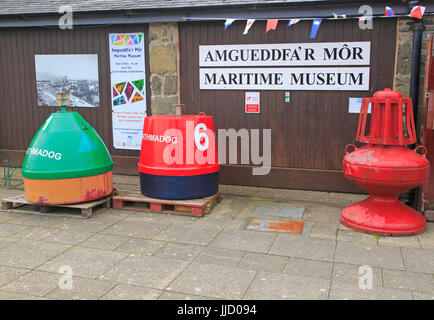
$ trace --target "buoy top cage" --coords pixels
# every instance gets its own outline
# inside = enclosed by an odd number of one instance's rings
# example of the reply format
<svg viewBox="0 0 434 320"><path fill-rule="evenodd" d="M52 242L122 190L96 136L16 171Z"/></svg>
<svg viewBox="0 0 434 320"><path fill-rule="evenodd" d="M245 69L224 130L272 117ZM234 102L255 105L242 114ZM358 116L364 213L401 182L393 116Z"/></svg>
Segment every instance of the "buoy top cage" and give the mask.
<svg viewBox="0 0 434 320"><path fill-rule="evenodd" d="M364 143L384 145L404 145L416 143L415 127L413 117L413 110L411 98L403 98L401 93L388 88L383 91L376 92L372 98L363 98L361 108L358 124L356 140ZM371 104L371 113L370 122L368 125L368 109ZM369 126L369 134L367 132Z"/></svg>

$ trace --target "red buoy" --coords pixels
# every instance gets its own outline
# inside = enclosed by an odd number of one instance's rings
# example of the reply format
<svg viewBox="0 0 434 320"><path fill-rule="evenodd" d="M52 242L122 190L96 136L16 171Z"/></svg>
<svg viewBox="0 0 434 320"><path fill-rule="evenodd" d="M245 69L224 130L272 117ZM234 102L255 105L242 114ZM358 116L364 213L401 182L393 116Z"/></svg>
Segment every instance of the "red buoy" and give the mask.
<svg viewBox="0 0 434 320"><path fill-rule="evenodd" d="M370 194L369 198L343 209L340 220L345 226L357 230L384 235L404 235L420 233L426 229L426 221L422 214L410 207L399 201L398 197L400 193L418 186L426 182L429 175L429 163L426 158L426 148L422 145L411 151L404 145L416 143L416 139L411 99L403 98L401 94L390 89L375 93L373 98L363 98L357 131L357 141L368 144L360 149L351 144L346 147L346 155L343 160L343 173L347 179L354 182ZM368 108L370 104L372 108L370 123L368 123ZM353 147L354 151L348 151L349 147ZM417 152L422 149L422 154Z"/></svg>
<svg viewBox="0 0 434 320"><path fill-rule="evenodd" d="M210 196L218 192L219 165L216 144L214 124L212 116L201 113L197 115L165 115L149 116L145 118L142 141L140 159L138 166L140 176L141 192L148 196L163 199L192 199Z"/></svg>

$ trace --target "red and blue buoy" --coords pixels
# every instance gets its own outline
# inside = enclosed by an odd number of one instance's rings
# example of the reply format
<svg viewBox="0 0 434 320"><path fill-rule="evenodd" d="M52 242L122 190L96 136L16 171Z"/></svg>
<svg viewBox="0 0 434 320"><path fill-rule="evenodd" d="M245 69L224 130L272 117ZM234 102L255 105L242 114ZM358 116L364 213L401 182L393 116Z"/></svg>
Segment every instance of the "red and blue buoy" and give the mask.
<svg viewBox="0 0 434 320"><path fill-rule="evenodd" d="M207 197L218 192L219 174L220 166L218 162L214 123L212 116L201 113L197 115L169 115L147 116L144 122L140 159L138 166L140 177L141 192L146 196L163 199L193 199Z"/></svg>

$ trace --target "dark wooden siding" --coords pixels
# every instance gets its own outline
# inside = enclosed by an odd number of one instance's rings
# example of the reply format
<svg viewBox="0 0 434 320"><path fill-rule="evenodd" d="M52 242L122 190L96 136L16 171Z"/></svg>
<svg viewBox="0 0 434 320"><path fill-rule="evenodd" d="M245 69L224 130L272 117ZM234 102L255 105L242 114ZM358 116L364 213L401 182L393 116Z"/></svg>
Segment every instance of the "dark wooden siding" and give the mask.
<svg viewBox="0 0 434 320"><path fill-rule="evenodd" d="M272 173L267 176L252 176L250 166L223 166L221 178L222 183L335 191L360 191L344 179L340 170L346 144L354 142L358 114L348 114L348 97L371 96L376 91L393 86L396 33L396 22L392 19L376 19L372 30L359 30L357 19L323 21L316 39L309 38L312 21L304 21L288 28L285 21L280 21L276 30L265 33L265 21L256 21L247 35L242 35L246 21L236 21L224 32L222 22L188 22L180 24L181 78L181 102L186 104L188 113L197 113L201 111L214 116L216 128L261 128L272 128ZM289 43L322 42L340 42L342 41L371 41L370 91L291 91L291 103L284 103L284 91L260 91L261 114L244 114L244 92L260 90L199 90L199 45Z"/></svg>
<svg viewBox="0 0 434 320"><path fill-rule="evenodd" d="M146 40L148 36L148 28L146 24L138 25L92 26L75 27L71 30L62 30L58 28L34 28L0 29L0 84L0 149L6 149L18 166L24 155L21 151L26 150L34 135L50 113L55 112L57 107L37 107L36 82L34 54L98 54L99 73L100 107L94 108L75 108L97 131L104 141L115 161L116 172L127 172L132 173L137 171L136 164L139 151L113 149L111 95L109 44L109 33L134 32L144 32ZM149 81L146 81L148 110L150 110L150 94ZM149 67L148 58L146 58L147 79L149 79ZM145 41L145 51L148 52L147 41Z"/></svg>

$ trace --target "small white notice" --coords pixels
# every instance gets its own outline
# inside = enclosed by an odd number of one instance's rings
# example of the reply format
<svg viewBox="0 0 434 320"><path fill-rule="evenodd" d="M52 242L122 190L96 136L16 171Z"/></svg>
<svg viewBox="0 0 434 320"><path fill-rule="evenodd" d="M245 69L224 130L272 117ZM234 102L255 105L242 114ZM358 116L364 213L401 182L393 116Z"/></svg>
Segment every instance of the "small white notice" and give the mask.
<svg viewBox="0 0 434 320"><path fill-rule="evenodd" d="M245 92L245 113L260 113L260 93L258 92Z"/></svg>
<svg viewBox="0 0 434 320"><path fill-rule="evenodd" d="M349 98L349 108L348 113L360 113L362 101L363 98ZM368 109L368 113L371 113L371 104L369 104Z"/></svg>

